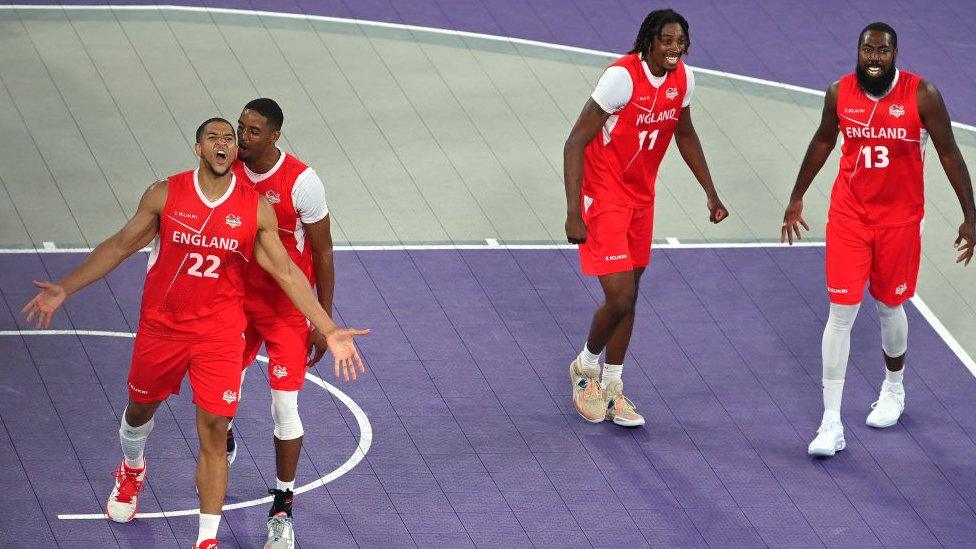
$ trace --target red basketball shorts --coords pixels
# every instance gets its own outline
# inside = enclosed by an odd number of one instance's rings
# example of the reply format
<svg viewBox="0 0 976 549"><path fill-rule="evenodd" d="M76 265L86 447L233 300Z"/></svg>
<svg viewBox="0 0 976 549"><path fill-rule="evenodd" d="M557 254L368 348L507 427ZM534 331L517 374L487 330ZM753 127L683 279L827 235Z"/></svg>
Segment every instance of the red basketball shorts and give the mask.
<svg viewBox="0 0 976 549"><path fill-rule="evenodd" d="M917 223L887 228L870 228L849 220L829 220L826 229L826 272L827 290L830 302L840 304L856 304L862 302L864 285L869 282L871 295L877 300L889 306L897 306L913 296L915 292L920 263L921 249L921 224Z"/></svg>
<svg viewBox="0 0 976 549"><path fill-rule="evenodd" d="M262 343L266 345L269 357L268 368L268 377L271 389L285 391L298 391L302 386L305 378L308 344L311 331L306 318L298 316L281 316L273 312L249 313L247 326L245 332L245 348L243 356L243 367L247 367L255 360Z"/></svg>
<svg viewBox="0 0 976 549"><path fill-rule="evenodd" d="M130 400L141 403L150 403L165 400L171 394L179 394L183 378L188 372L193 396L193 402L205 411L221 416L232 417L235 413L240 396L241 374L240 363L244 348L244 339L240 336L201 341L169 339L139 332L136 337L128 381Z"/></svg>
<svg viewBox="0 0 976 549"><path fill-rule="evenodd" d="M620 272L625 272L647 266L650 262L654 212L653 206L637 209L622 206L584 196L582 212L587 231L587 240L578 247L582 274L598 276Z"/></svg>

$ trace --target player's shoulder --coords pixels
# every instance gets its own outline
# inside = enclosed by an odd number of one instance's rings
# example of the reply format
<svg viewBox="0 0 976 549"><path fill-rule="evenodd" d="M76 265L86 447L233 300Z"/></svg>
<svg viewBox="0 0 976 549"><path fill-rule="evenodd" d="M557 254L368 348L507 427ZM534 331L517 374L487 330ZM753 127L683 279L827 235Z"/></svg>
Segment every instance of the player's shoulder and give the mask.
<svg viewBox="0 0 976 549"><path fill-rule="evenodd" d="M309 167L309 165L292 153L285 151L285 160L282 167L288 167L300 173Z"/></svg>

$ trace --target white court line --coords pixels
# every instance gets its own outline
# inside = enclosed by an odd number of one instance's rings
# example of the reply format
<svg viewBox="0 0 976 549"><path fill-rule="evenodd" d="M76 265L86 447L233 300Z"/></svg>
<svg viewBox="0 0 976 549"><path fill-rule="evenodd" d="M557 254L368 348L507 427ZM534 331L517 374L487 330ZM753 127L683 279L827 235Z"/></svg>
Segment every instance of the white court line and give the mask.
<svg viewBox="0 0 976 549"><path fill-rule="evenodd" d="M97 11L166 11L245 15L286 19L299 19L383 28L414 31L435 34L458 36L544 48L609 58L617 58L623 54L519 38L413 25L306 14L223 8L167 5L103 5L87 6L54 4L42 5L29 5L12 4L0 6L0 10L53 10L76 11L92 10ZM717 70L689 66L693 72L715 76L818 96L825 96L825 91ZM953 121L952 126L970 131L976 132L976 126Z"/></svg>
<svg viewBox="0 0 976 549"><path fill-rule="evenodd" d="M322 486L340 477L351 470L362 461L371 447L373 435L371 424L364 410L350 397L337 388L310 372L306 372L305 378L329 392L344 404L352 413L356 419L360 433L360 440L352 454L343 464L323 477L295 489L294 494L300 494ZM0 330L0 336L40 336L63 335L96 336L126 338L135 338L135 333L85 330ZM134 517L143 519L197 515L199 508L182 510L146 513L139 513ZM224 511L251 507L272 502L274 496L267 496L262 498L224 505ZM58 514L59 520L100 520L108 518L103 512L95 514ZM257 356L258 361L269 362L265 356Z"/></svg>

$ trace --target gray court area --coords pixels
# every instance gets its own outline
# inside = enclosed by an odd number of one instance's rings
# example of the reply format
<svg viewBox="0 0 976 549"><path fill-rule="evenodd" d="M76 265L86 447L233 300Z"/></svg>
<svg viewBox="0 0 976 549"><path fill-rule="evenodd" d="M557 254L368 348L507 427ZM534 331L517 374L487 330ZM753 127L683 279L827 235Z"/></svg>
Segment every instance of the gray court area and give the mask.
<svg viewBox="0 0 976 549"><path fill-rule="evenodd" d="M495 238L504 243L563 243L562 143L608 58L450 34L293 18L162 10L137 11L0 9L0 185L0 248L93 246L122 225L150 181L193 166L192 133L200 121L216 114L235 120L243 103L257 96L271 96L282 104L286 117L281 145L315 166L327 183L336 244L472 244ZM715 178L733 217L716 227L709 224L701 191L672 146L657 184L656 241L675 238L682 242L750 242L778 240L781 215L799 162L819 118L820 96L700 73L692 112ZM962 215L930 144L924 257L919 293L971 355L976 355L976 270L955 266L952 245ZM829 161L805 202L813 240L822 240L829 191L836 169L836 157ZM957 138L971 169L976 168L976 135L957 128Z"/></svg>

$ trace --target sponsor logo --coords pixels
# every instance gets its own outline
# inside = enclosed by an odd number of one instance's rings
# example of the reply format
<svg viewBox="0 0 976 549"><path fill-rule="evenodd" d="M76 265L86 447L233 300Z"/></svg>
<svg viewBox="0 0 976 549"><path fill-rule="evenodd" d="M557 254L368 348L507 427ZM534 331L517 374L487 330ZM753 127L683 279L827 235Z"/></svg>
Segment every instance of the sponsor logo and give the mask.
<svg viewBox="0 0 976 549"><path fill-rule="evenodd" d="M611 255L605 256L605 261L614 261L626 259L628 258L628 254L625 254L621 255Z"/></svg>
<svg viewBox="0 0 976 549"><path fill-rule="evenodd" d="M844 130L845 137L850 138L898 139L903 140L908 139L907 128L864 127L846 126Z"/></svg>
<svg viewBox="0 0 976 549"><path fill-rule="evenodd" d="M174 215L178 217L192 219L196 219L199 217L195 214L193 214L185 212L180 211L176 210L178 211L174 211Z"/></svg>
<svg viewBox="0 0 976 549"><path fill-rule="evenodd" d="M280 195L273 190L268 190L265 194L266 200L272 205L280 203Z"/></svg>
<svg viewBox="0 0 976 549"><path fill-rule="evenodd" d="M903 283L896 287L895 292L894 290L895 295L901 296L902 295L907 291L908 287L907 283Z"/></svg>
<svg viewBox="0 0 976 549"><path fill-rule="evenodd" d="M141 389L135 386L131 383L127 384L131 390L139 394L147 395L149 391Z"/></svg>
<svg viewBox="0 0 976 549"><path fill-rule="evenodd" d="M216 237L199 234L191 234L178 231L173 231L172 238L172 242L176 244L185 244L207 248L217 248L232 251L236 251L239 247L239 240L232 238Z"/></svg>
<svg viewBox="0 0 976 549"><path fill-rule="evenodd" d="M242 223L240 216L233 214L228 214L225 220L226 224L232 228L238 228Z"/></svg>
<svg viewBox="0 0 976 549"><path fill-rule="evenodd" d="M846 294L848 293L848 289L844 288L837 288L827 287L827 291L830 293L841 294Z"/></svg>
<svg viewBox="0 0 976 549"><path fill-rule="evenodd" d="M666 90L665 96L666 96L668 100L672 100L676 98L678 94L678 90L674 87L671 87Z"/></svg>
<svg viewBox="0 0 976 549"><path fill-rule="evenodd" d="M231 404L237 400L237 396L236 392L230 390L226 390L223 394L222 398L227 404Z"/></svg>
<svg viewBox="0 0 976 549"><path fill-rule="evenodd" d="M288 375L287 369L282 365L278 364L274 366L272 375L278 379L282 379Z"/></svg>
<svg viewBox="0 0 976 549"><path fill-rule="evenodd" d="M640 96L639 98L638 96L638 101L646 101L650 100L650 96Z"/></svg>
<svg viewBox="0 0 976 549"><path fill-rule="evenodd" d="M653 113L647 113L639 115L637 118L636 124L646 124L657 123L669 120L677 120L677 108L672 108L664 111Z"/></svg>
<svg viewBox="0 0 976 549"><path fill-rule="evenodd" d="M845 108L844 111L845 114L862 114L866 112L867 111L863 108Z"/></svg>
<svg viewBox="0 0 976 549"><path fill-rule="evenodd" d="M889 109L889 114L897 118L902 117L905 113L905 108L901 105L891 105Z"/></svg>

